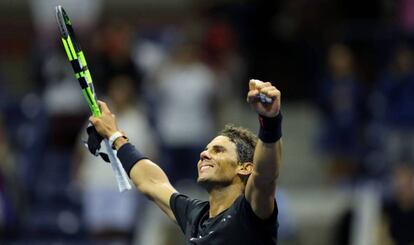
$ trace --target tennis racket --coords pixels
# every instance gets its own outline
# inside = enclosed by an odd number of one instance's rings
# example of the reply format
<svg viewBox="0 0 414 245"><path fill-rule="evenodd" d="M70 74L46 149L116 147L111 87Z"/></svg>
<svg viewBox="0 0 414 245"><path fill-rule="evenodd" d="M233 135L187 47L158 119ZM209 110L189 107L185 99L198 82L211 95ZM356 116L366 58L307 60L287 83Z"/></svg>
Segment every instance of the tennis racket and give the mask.
<svg viewBox="0 0 414 245"><path fill-rule="evenodd" d="M72 66L75 76L79 83L83 94L93 116L98 117L102 115L98 105L91 75L87 65L86 59L79 43L76 38L72 24L65 10L60 6L56 6L56 16L61 37L61 40L67 56ZM116 151L112 149L107 139L104 140L109 159L117 181L118 187L121 192L131 189L131 186L128 180L128 177L119 160L116 156Z"/></svg>

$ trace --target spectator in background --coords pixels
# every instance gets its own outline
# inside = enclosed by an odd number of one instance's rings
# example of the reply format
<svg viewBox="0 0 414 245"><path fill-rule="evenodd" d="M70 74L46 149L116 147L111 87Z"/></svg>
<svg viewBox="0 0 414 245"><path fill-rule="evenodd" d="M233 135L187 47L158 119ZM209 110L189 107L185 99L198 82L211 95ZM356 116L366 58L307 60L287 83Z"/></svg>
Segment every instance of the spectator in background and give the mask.
<svg viewBox="0 0 414 245"><path fill-rule="evenodd" d="M330 158L330 167L331 180L337 183L349 180L356 173L358 166L358 159L360 131L362 121L363 107L363 101L365 93L363 86L355 74L355 64L353 55L350 49L346 46L342 44L333 44L329 49L327 58L328 68L327 75L319 89L319 94L317 99L322 115L322 122L320 140L320 145L322 149Z"/></svg>
<svg viewBox="0 0 414 245"><path fill-rule="evenodd" d="M9 146L7 131L2 121L2 118L0 114L0 242L3 242L8 239L15 238L18 234L18 229L20 220L22 213L22 199L20 186L17 170L14 161L12 149Z"/></svg>
<svg viewBox="0 0 414 245"><path fill-rule="evenodd" d="M117 184L111 168L109 164L105 162L99 157L95 157L90 154L87 149L79 149L79 155L80 159L75 162L80 162L78 169L78 183L83 195L82 201L83 205L83 219L88 233L95 239L105 239L122 242L126 244L130 244L136 223L136 214L141 203L138 194L133 191L119 193ZM134 98L140 98L135 96L135 81L127 75L119 75L110 80L108 84L108 100L114 110L117 114L117 121L130 136L133 144L146 150L152 157L156 157L156 149L151 140L152 134L145 115L143 112L143 106L140 101L135 101ZM83 138L87 138L84 134ZM116 198L116 202L112 201Z"/></svg>
<svg viewBox="0 0 414 245"><path fill-rule="evenodd" d="M199 158L199 152L203 149L204 145L213 135L216 128L214 100L215 92L215 77L213 72L200 60L198 48L195 44L187 40L180 43L173 51L171 56L168 60L155 75L154 82L154 89L152 93L156 98L156 110L155 115L157 130L159 132L163 151L161 155L166 158L161 160L165 167L167 173L170 178L176 182L183 179L195 179L196 175L196 170L193 165Z"/></svg>
<svg viewBox="0 0 414 245"><path fill-rule="evenodd" d="M396 11L397 21L402 30L408 34L409 35L413 36L414 32L414 17L412 13L413 13L414 9L414 2L410 0L398 0L400 1L396 1L397 9Z"/></svg>
<svg viewBox="0 0 414 245"><path fill-rule="evenodd" d="M240 109L238 109L243 102L244 98L245 88L243 81L247 80L247 64L240 52L239 41L233 26L226 21L218 17L213 17L203 37L202 45L203 49L203 57L206 62L214 73L216 78L216 81L220 83L220 94L217 94L216 103L220 105L217 112L217 124L224 125L229 121L236 121L240 120ZM234 93L234 91L239 91L239 93Z"/></svg>
<svg viewBox="0 0 414 245"><path fill-rule="evenodd" d="M69 64L68 66L66 56L62 50L61 44L58 40L58 30L56 20L55 7L60 4L64 7L71 19L75 21L75 28L77 36L84 47L90 43L85 41L89 39L96 28L96 25L101 15L103 7L103 0L88 0L90 1L76 0L67 1L61 0L30 0L26 2L30 6L31 18L30 25L35 31L30 43L33 44L31 60L32 70L37 87L35 89L41 92L46 88L47 89L51 86L65 86L65 89L72 89L68 83L73 83L72 80L63 79L62 74L58 74L62 71L62 67L66 67L69 71L70 76L73 80L73 73ZM61 76L58 80L52 78L44 72L53 72ZM73 105L68 100L68 105ZM59 106L64 106L60 102ZM88 57L89 52L85 53ZM66 99L72 98L67 96Z"/></svg>
<svg viewBox="0 0 414 245"><path fill-rule="evenodd" d="M94 67L93 71L95 79L100 82L96 84L97 91L107 92L109 78L110 79L119 74L125 74L132 78L136 84L139 92L142 78L141 72L137 68L133 61L132 53L132 49L134 33L133 29L128 22L118 21L111 21L103 26L102 30L95 38L94 42L97 53L95 58L92 63Z"/></svg>
<svg viewBox="0 0 414 245"><path fill-rule="evenodd" d="M393 192L393 196L383 204L383 218L380 232L380 237L381 245L386 245L390 244L395 245L410 245L414 244L414 235L413 231L414 223L414 168L411 162L404 161L394 167L392 176Z"/></svg>
<svg viewBox="0 0 414 245"><path fill-rule="evenodd" d="M245 62L241 56L238 43L234 29L230 24L223 20L213 19L212 23L209 26L204 36L203 43L203 55L206 62L215 73L220 83L220 88L223 89L222 96L229 100L231 95L236 96L237 99L244 98L244 85L242 81L244 81L246 76L246 66ZM235 90L240 92L240 94L229 92ZM223 106L228 103L223 103Z"/></svg>
<svg viewBox="0 0 414 245"><path fill-rule="evenodd" d="M5 80L2 72L0 69L0 113L3 113L3 111L7 104L8 98L8 90L6 86L5 85Z"/></svg>
<svg viewBox="0 0 414 245"><path fill-rule="evenodd" d="M63 150L64 151L71 151L75 144L77 132L79 131L82 126L84 118L87 114L88 109L85 104L78 82L74 81L73 72L68 64L67 58L56 52L52 52L48 57L41 68L42 77L46 86L43 89L43 94L42 99L44 103L49 125L48 131L50 135L48 142L50 148Z"/></svg>
<svg viewBox="0 0 414 245"><path fill-rule="evenodd" d="M414 141L412 140L414 136L414 76L414 60L413 51L411 47L407 45L400 45L396 50L394 57L389 70L382 75L378 84L377 90L381 96L384 105L382 118L380 120L387 130L386 136L384 141L387 154L390 161L394 161L406 154L413 154L414 150Z"/></svg>

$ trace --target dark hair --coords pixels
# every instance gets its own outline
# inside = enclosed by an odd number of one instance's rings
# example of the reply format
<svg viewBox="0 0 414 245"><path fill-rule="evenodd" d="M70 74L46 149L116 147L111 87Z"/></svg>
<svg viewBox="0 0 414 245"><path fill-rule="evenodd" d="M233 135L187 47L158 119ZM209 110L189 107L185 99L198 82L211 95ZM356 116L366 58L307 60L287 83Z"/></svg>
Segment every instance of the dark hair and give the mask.
<svg viewBox="0 0 414 245"><path fill-rule="evenodd" d="M257 142L257 136L253 134L250 130L242 127L238 127L230 124L226 124L224 128L220 133L220 135L228 137L232 142L236 144L236 148L239 162L241 163L248 162L253 162L253 158L254 152Z"/></svg>

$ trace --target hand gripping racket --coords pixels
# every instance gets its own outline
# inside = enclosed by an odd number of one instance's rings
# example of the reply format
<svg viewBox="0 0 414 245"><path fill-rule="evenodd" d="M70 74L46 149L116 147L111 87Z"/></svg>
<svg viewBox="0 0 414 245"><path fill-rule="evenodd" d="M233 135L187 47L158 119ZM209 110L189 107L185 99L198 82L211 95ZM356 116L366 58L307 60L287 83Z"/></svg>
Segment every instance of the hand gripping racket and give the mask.
<svg viewBox="0 0 414 245"><path fill-rule="evenodd" d="M72 24L64 9L60 6L56 6L56 16L61 36L62 43L75 74L75 76L79 82L84 96L87 102L93 116L97 117L101 116L101 112L97 103L97 99L95 93L92 78L86 62L85 56L81 49L80 45L76 39ZM105 144L108 155L118 186L120 192L131 189L131 186L128 180L128 177L119 160L116 156L116 151L112 149L107 139L104 139Z"/></svg>

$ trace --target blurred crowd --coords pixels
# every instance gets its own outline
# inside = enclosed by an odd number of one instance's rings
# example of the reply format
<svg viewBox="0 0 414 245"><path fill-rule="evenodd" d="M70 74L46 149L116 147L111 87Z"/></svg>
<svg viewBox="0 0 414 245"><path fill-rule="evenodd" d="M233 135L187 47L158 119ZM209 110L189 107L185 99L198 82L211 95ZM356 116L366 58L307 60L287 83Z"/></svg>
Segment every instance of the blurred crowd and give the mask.
<svg viewBox="0 0 414 245"><path fill-rule="evenodd" d="M174 184L190 191L196 177L195 165L204 146L224 124L237 117L238 107L245 107L244 99L248 78L256 78L274 81L284 95L283 103L299 101L311 104L317 109L319 121L312 144L315 151L327 158L324 168L329 177L327 185L340 189L355 189L369 181L380 187L381 217L378 227L381 244L407 245L414 244L414 159L414 5L410 0L390 1L277 1L214 3L187 4L180 14L158 14L158 18L130 16L105 17L104 0L62 2L71 18L86 54L98 97L107 102L118 118L119 126L139 149L160 164ZM29 2L34 39L26 53L17 51L2 51L3 57L12 56L27 62L27 71L14 71L27 74L28 81L20 82L23 88L17 92L3 59L0 67L0 243L37 241L41 244L54 241L91 244L111 243L124 244L139 243L151 218L141 219L137 218L149 210L146 199L136 192L119 193L109 165L91 155L83 145L89 112L59 41L53 14L55 2L34 0ZM280 238L288 242L295 241L295 223L284 209L289 201L281 192L277 194L280 210ZM348 244L351 212L339 224L336 244ZM161 244L180 244L170 240Z"/></svg>

